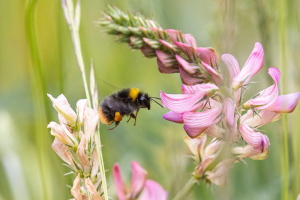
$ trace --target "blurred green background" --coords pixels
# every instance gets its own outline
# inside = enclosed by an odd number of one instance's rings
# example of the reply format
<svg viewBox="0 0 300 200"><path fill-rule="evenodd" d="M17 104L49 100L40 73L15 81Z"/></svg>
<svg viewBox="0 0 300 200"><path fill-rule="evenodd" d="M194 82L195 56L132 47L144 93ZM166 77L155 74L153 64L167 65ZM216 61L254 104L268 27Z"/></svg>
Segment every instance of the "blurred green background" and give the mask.
<svg viewBox="0 0 300 200"><path fill-rule="evenodd" d="M134 52L125 45L114 42L115 38L104 33L103 28L96 25L96 21L102 17L101 11L106 10L105 3L117 5L121 10L141 13L154 18L165 28L178 29L185 33L190 33L195 36L199 46L215 48L219 56L226 52L235 56L242 67L253 48L255 42L261 42L265 51L265 64L263 70L252 79L260 82L247 91L248 98L272 83L267 73L267 68L276 67L283 69L288 77L284 83L285 93L300 91L300 55L300 1L284 1L286 12L283 12L277 1L267 0L246 0L242 1L228 0L207 1L203 0L188 0L184 1L174 0L90 0L81 2L81 23L80 34L85 65L90 67L90 59L93 59L100 100L116 90L100 80L106 81L120 88L137 87L153 96L159 96L159 89L169 93L180 93L181 82L178 74L170 75L160 74L157 69L156 59L146 59L139 50ZM12 0L1 0L0 13L0 84L0 199L23 199L43 199L43 179L48 192L47 199L71 199L70 190L66 185L72 185L73 175L63 176L67 171L58 157L51 148L53 138L44 120L34 118L34 111L44 113L34 102L31 84L32 78L32 67L26 35L25 18L26 1ZM172 198L187 181L194 167L193 162L184 155L190 153L182 139L185 134L182 125L171 123L162 119L162 115L168 111L153 104L151 111L141 110L135 128L132 121L128 124L124 122L116 129L108 131L106 126L101 126L101 137L103 148L105 166L107 174L110 196L115 197L111 171L113 164L119 162L123 177L129 185L131 177L130 162L135 160L148 171L149 178L159 182L169 193ZM40 54L43 78L46 85L46 92L56 96L63 93L74 108L77 100L85 97L81 75L77 64L69 31L63 15L60 0L39 0L36 5L35 16L36 37ZM237 163L230 173L228 186L221 188L213 187L212 190L202 182L188 199L281 199L281 172L280 168L281 134L281 122L276 122L263 127L271 141L269 158L262 161L247 160L247 165ZM296 198L296 194L300 193L299 158L300 151L297 145L300 141L300 105L288 118L289 136L290 191L292 200ZM58 121L56 112L47 98L47 107L51 112L50 121ZM283 45L279 45L281 40L285 45L285 65L280 67ZM44 159L44 174L40 174L39 155ZM279 19L283 20L282 26L278 26ZM37 126L44 127L40 133ZM224 68L224 63L220 60L220 66Z"/></svg>

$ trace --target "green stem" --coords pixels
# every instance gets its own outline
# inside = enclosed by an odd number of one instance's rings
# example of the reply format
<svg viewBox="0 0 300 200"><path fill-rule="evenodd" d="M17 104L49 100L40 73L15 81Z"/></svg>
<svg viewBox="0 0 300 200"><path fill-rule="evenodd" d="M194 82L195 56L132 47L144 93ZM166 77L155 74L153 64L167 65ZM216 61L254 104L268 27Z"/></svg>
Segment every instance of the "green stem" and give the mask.
<svg viewBox="0 0 300 200"><path fill-rule="evenodd" d="M26 31L27 38L30 52L31 60L30 75L31 73L31 86L33 99L35 122L35 135L37 150L40 173L42 181L42 190L43 200L51 199L51 192L49 192L50 188L51 182L46 179L47 175L51 171L46 168L48 168L47 159L49 151L47 147L49 143L49 139L48 134L45 128L50 118L50 112L47 106L45 79L43 77L42 69L36 37L35 28L34 17L37 0L29 0L27 5L25 17Z"/></svg>
<svg viewBox="0 0 300 200"><path fill-rule="evenodd" d="M188 183L184 186L182 190L180 190L176 196L175 196L173 200L181 200L188 199L187 197L189 196L191 192L198 182L198 181L193 178L191 178Z"/></svg>
<svg viewBox="0 0 300 200"><path fill-rule="evenodd" d="M288 84L286 80L286 72L288 69L288 65L286 65L287 61L286 56L286 15L287 15L286 10L286 1L278 0L279 15L278 24L279 31L280 59L280 68L282 80L280 83L280 88L282 93L286 93L285 89L287 84ZM282 189L282 199L284 200L288 200L289 198L289 163L288 142L288 127L287 116L283 116L282 123L282 144L281 157Z"/></svg>

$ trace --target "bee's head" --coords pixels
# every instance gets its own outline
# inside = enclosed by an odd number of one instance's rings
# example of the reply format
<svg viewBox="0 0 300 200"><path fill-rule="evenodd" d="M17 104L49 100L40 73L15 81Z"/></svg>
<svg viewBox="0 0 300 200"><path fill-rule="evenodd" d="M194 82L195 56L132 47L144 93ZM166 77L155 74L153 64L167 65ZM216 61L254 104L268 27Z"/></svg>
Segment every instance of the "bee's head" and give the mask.
<svg viewBox="0 0 300 200"><path fill-rule="evenodd" d="M141 96L139 98L141 106L144 107L148 108L149 111L150 109L150 103L151 99L153 101L162 107L163 107L161 104L154 100L155 99L159 99L160 101L160 98L154 97L149 97L147 93L143 94L141 94Z"/></svg>
<svg viewBox="0 0 300 200"><path fill-rule="evenodd" d="M140 101L141 106L144 107L148 108L149 111L150 109L150 100L151 100L147 93L143 94L142 94L139 99Z"/></svg>

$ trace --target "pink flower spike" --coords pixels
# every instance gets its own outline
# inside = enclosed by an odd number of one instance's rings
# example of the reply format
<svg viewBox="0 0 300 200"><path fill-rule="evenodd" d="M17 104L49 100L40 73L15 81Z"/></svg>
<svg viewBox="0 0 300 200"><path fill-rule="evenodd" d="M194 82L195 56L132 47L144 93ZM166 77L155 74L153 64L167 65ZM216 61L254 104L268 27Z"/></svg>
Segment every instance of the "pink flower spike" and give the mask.
<svg viewBox="0 0 300 200"><path fill-rule="evenodd" d="M156 182L152 180L147 180L145 183L145 187L139 199L140 200L167 200L168 196L167 190L166 192L157 182Z"/></svg>
<svg viewBox="0 0 300 200"><path fill-rule="evenodd" d="M225 64L227 68L229 73L230 85L231 87L233 79L240 73L240 70L238 62L235 58L235 57L230 54L223 54L221 57L221 58Z"/></svg>
<svg viewBox="0 0 300 200"><path fill-rule="evenodd" d="M194 47L181 42L177 42L173 43L180 49L181 49L181 50L190 60L195 61L198 57L198 55Z"/></svg>
<svg viewBox="0 0 300 200"><path fill-rule="evenodd" d="M245 124L241 124L239 127L240 132L241 131L243 139L250 145L254 147L254 149L258 150L261 152L263 152L265 148L268 148L269 144L269 140L267 136L259 132L257 132L253 131L253 129L249 127L249 126Z"/></svg>
<svg viewBox="0 0 300 200"><path fill-rule="evenodd" d="M274 68L269 68L269 72L268 72L273 79L274 81L274 85L271 86L264 90L260 92L259 91L258 97L256 97L252 99L249 100L243 104L243 107L247 109L251 108L253 106L260 106L255 108L256 109L263 110L271 104L277 99L279 91L278 87L278 83L280 78L280 71L276 68L272 67Z"/></svg>
<svg viewBox="0 0 300 200"><path fill-rule="evenodd" d="M117 195L119 200L125 200L125 197L128 192L127 191L125 184L123 182L120 171L119 165L120 164L116 163L113 168L113 176L114 182L116 189Z"/></svg>
<svg viewBox="0 0 300 200"><path fill-rule="evenodd" d="M202 65L212 77L214 81L216 84L217 85L218 85L223 82L223 78L221 74L220 74L209 65L203 62L201 62Z"/></svg>
<svg viewBox="0 0 300 200"><path fill-rule="evenodd" d="M185 112L183 116L183 119L185 124L184 128L186 132L189 136L193 138L199 135L206 129L210 126L214 125L215 124L219 121L220 117L219 119L218 117L221 112L221 108L216 107L216 108L202 112Z"/></svg>
<svg viewBox="0 0 300 200"><path fill-rule="evenodd" d="M242 86L242 85L247 83L251 78L253 76L258 72L260 71L263 66L264 62L264 53L263 48L261 44L257 42L255 45L253 50L249 57L244 66L238 75L235 76L232 83L232 87L235 91L236 90Z"/></svg>
<svg viewBox="0 0 300 200"><path fill-rule="evenodd" d="M132 180L130 193L133 198L137 197L140 192L141 192L144 187L147 176L147 173L137 162L133 161L131 165L132 165Z"/></svg>
<svg viewBox="0 0 300 200"><path fill-rule="evenodd" d="M178 62L182 67L186 71L190 74L194 74L198 72L199 70L199 66L195 65L193 65L190 63L189 63L181 57L179 55L175 55L176 58Z"/></svg>
<svg viewBox="0 0 300 200"><path fill-rule="evenodd" d="M194 37L190 34L183 34L185 40L185 44L186 44L195 48L197 47L196 41Z"/></svg>
<svg viewBox="0 0 300 200"><path fill-rule="evenodd" d="M172 111L179 113L181 113L191 108L199 101L204 97L204 93L203 92L199 92L194 94L165 94L162 90L160 95L163 106L171 110Z"/></svg>
<svg viewBox="0 0 300 200"><path fill-rule="evenodd" d="M207 63L212 66L213 66L214 69L217 69L217 56L215 50L212 48L199 47L197 48L196 49L196 50L200 59L205 63Z"/></svg>
<svg viewBox="0 0 300 200"><path fill-rule="evenodd" d="M206 91L208 92L207 95L213 90L217 90L219 89L215 84L207 83L205 84L198 84L189 86L182 84L181 91L182 94L193 94L201 91L205 92Z"/></svg>
<svg viewBox="0 0 300 200"><path fill-rule="evenodd" d="M267 106L264 107L264 110L266 110L278 113L289 113L293 112L297 105L300 97L300 92L296 92L291 94L283 95L278 96L276 100L271 104Z"/></svg>

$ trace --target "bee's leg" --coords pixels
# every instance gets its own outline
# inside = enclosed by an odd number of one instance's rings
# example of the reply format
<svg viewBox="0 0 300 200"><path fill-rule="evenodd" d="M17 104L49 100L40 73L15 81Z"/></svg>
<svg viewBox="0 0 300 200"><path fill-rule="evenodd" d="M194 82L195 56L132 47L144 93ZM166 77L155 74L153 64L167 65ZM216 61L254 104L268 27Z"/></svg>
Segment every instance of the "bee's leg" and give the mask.
<svg viewBox="0 0 300 200"><path fill-rule="evenodd" d="M113 128L107 130L113 130L114 129L119 125L120 121L117 121L116 120L115 125Z"/></svg>
<svg viewBox="0 0 300 200"><path fill-rule="evenodd" d="M127 119L127 124L129 122L132 117L130 113L130 116L128 120Z"/></svg>
<svg viewBox="0 0 300 200"><path fill-rule="evenodd" d="M140 108L138 108L135 115L135 119L134 117L135 121L134 126L136 125L137 115L139 111Z"/></svg>

